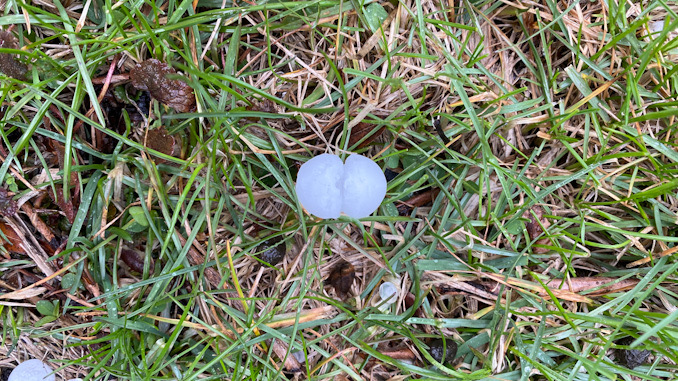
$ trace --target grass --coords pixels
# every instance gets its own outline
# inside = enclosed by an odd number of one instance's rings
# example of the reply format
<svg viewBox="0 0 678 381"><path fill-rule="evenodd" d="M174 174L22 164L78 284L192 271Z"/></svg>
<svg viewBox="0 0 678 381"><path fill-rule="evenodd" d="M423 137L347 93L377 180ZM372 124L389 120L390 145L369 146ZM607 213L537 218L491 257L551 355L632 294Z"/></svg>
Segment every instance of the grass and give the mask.
<svg viewBox="0 0 678 381"><path fill-rule="evenodd" d="M3 215L0 260L1 379L20 362L34 357L46 360L61 377L102 380L289 379L491 379L524 380L673 379L678 359L678 302L676 249L678 240L678 122L677 6L661 0L633 3L577 2L291 1L5 1L0 24L17 37L17 48L1 46L2 62L15 58L30 65L24 79L2 76L1 179L21 210ZM365 219L318 220L304 211L293 190L298 167L314 154L358 152L374 159L389 175L388 195L377 212ZM180 114L129 85L129 70L150 57L169 64L193 91L196 111ZM355 268L349 294L342 298L328 280L344 260ZM459 345L454 361L436 362L427 349L440 337ZM287 256L273 267L258 258L270 237L280 237ZM385 280L395 283L402 292L393 306L379 306L378 288ZM650 351L647 360L632 369L622 359L631 349Z"/></svg>

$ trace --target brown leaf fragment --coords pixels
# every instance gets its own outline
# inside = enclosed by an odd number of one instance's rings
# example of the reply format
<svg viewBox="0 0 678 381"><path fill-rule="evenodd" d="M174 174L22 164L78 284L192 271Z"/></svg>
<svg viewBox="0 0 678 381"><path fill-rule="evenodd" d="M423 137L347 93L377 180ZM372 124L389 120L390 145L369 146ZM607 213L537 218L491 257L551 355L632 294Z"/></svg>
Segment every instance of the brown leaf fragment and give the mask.
<svg viewBox="0 0 678 381"><path fill-rule="evenodd" d="M59 207L70 223L74 223L75 211L79 204L79 180L77 174L71 171L69 184L70 184L72 190L68 200L64 199L63 190L63 186L55 184L54 189L48 187L47 193L54 204L55 204ZM65 146L58 141L49 139L46 148L57 158L58 162L59 168L63 170L66 155Z"/></svg>
<svg viewBox="0 0 678 381"><path fill-rule="evenodd" d="M68 221L72 224L75 218L75 209L73 201L74 196L76 195L72 194L68 201L65 199L63 193L63 187L59 185L55 185L56 194L56 198L54 193L50 188L47 192L50 197L54 203L58 206L64 214Z"/></svg>
<svg viewBox="0 0 678 381"><path fill-rule="evenodd" d="M144 261L145 263L144 257L134 250L126 249L122 249L120 255L120 259L132 270L139 273L143 273L144 267ZM151 261L151 266L153 265Z"/></svg>
<svg viewBox="0 0 678 381"><path fill-rule="evenodd" d="M544 232L544 228L548 228L550 226L550 222L544 217L545 211L542 206L535 206L530 210L526 210L522 217L530 220L526 224L526 229L531 240L534 240ZM546 236L534 242L534 245L546 245L550 242ZM548 252L548 249L543 247L534 246L533 249L534 253L544 253Z"/></svg>
<svg viewBox="0 0 678 381"><path fill-rule="evenodd" d="M630 268L642 265L649 262L653 260L657 260L662 257L674 254L674 253L678 252L678 246L674 246L676 247L669 248L661 252L656 255L646 257L630 263L625 266L628 268Z"/></svg>
<svg viewBox="0 0 678 381"><path fill-rule="evenodd" d="M637 367L646 363L651 353L649 350L635 349L629 349L617 348L615 351L616 357L620 363L630 369ZM629 346L633 343L634 339L633 337L627 337L617 341L616 344L623 346Z"/></svg>
<svg viewBox="0 0 678 381"><path fill-rule="evenodd" d="M66 156L65 145L55 140L49 139L46 148L57 158L58 162L59 168L63 170ZM75 172L71 172L70 177L70 182L71 186L74 186L74 198L79 192L79 182L77 174Z"/></svg>
<svg viewBox="0 0 678 381"><path fill-rule="evenodd" d="M215 269L211 267L206 267L204 271L205 276L210 284L216 289L218 289L220 285L221 281L221 277ZM187 256L191 265L195 266L204 264L205 260L204 256L192 247L190 247ZM184 236L179 235L181 241L184 246L188 242L182 237ZM239 296L235 293L231 293L236 299ZM235 305L238 306L238 304Z"/></svg>
<svg viewBox="0 0 678 381"><path fill-rule="evenodd" d="M387 345L379 345L377 349L381 354L385 355L398 360L415 361L416 357L415 353L408 347L403 345L399 345L395 347L391 347Z"/></svg>
<svg viewBox="0 0 678 381"><path fill-rule="evenodd" d="M620 281L616 278L602 277L578 277L565 280L561 279L553 279L546 284L550 289L565 290L575 293L589 290L603 286L592 293L587 294L587 296L597 296L628 290L634 287L638 284L639 280L635 279L625 279Z"/></svg>
<svg viewBox="0 0 678 381"><path fill-rule="evenodd" d="M33 226L44 238L48 242L50 246L56 247L59 246L57 239L52 232L45 222L42 220L31 206L30 203L25 203L21 205L21 209L26 215L29 219Z"/></svg>
<svg viewBox="0 0 678 381"><path fill-rule="evenodd" d="M456 356L457 352L457 345L455 341L450 338L445 339L447 340L439 339L434 340L428 344L429 348L429 353L438 363L448 364L452 362Z"/></svg>
<svg viewBox="0 0 678 381"><path fill-rule="evenodd" d="M0 294L0 299L15 300L24 300L28 299L44 294L48 289L44 287L33 287L29 286L21 289L13 291L8 293Z"/></svg>
<svg viewBox="0 0 678 381"><path fill-rule="evenodd" d="M284 366L286 371L294 373L302 372L302 365L296 359L288 350L287 344L286 344L279 340L274 339L272 345L273 350L280 359L285 361Z"/></svg>
<svg viewBox="0 0 678 381"><path fill-rule="evenodd" d="M245 108L249 111L262 112L272 114L277 114L278 112L276 106L274 102L268 99L265 99L259 102L255 101L250 105ZM253 121L257 121L259 119L255 117L246 117L247 120Z"/></svg>
<svg viewBox="0 0 678 381"><path fill-rule="evenodd" d="M16 201L12 199L7 190L7 189L0 187L0 215L8 217L15 215L18 209L18 205Z"/></svg>
<svg viewBox="0 0 678 381"><path fill-rule="evenodd" d="M414 294L410 292L408 292L405 296L405 305L407 309L411 308L414 304L416 300L416 298ZM419 306L416 311L415 310L414 316L419 317L425 317L423 310L421 306Z"/></svg>
<svg viewBox="0 0 678 381"><path fill-rule="evenodd" d="M156 59L150 59L137 64L130 72L130 78L133 86L140 90L149 91L152 97L179 112L189 112L194 110L196 106L195 96L192 88L186 83L180 80L167 77L176 74L176 71L168 65Z"/></svg>
<svg viewBox="0 0 678 381"><path fill-rule="evenodd" d="M129 74L114 74L110 77L110 81L109 81L111 85L115 85L129 80ZM108 76L99 76L101 77L92 78L92 83L96 85L100 85L104 84L108 80Z"/></svg>
<svg viewBox="0 0 678 381"><path fill-rule="evenodd" d="M334 306L325 306L302 310L274 315L269 322L263 323L270 328L275 328L290 327L295 325L313 321L317 321L330 318L336 315L336 310Z"/></svg>
<svg viewBox="0 0 678 381"><path fill-rule="evenodd" d="M490 279L481 283L481 287L490 292L480 291L478 288L475 294L480 295L486 293L492 295L498 291L502 286L508 287L526 292L537 292L541 297L546 298L550 297L544 288L538 283L527 281L523 279L511 277L507 277L503 275L488 273L477 273L479 276ZM575 302L592 303L593 301L589 298L570 291L566 289L551 288L550 291L556 298ZM455 282L454 288L462 288L461 282ZM501 296L502 297L506 296L506 289Z"/></svg>
<svg viewBox="0 0 678 381"><path fill-rule="evenodd" d="M423 206L432 203L440 192L440 189L436 188L431 188L421 192L404 201L397 206L400 215L409 215L413 208Z"/></svg>
<svg viewBox="0 0 678 381"><path fill-rule="evenodd" d="M279 236L270 238L264 241L257 247L256 252L261 254L258 255L259 259L267 263L272 266L274 266L281 262L284 258L286 254L286 245L282 241L282 237Z"/></svg>
<svg viewBox="0 0 678 381"><path fill-rule="evenodd" d="M16 79L23 80L28 69L27 65L17 60L16 55L9 53L0 53L0 71L7 75ZM11 49L18 49L18 40L10 31L2 30L0 32L0 48Z"/></svg>
<svg viewBox="0 0 678 381"><path fill-rule="evenodd" d="M23 242L17 233L10 225L0 222L0 229L7 240L1 239L0 243L7 251L20 254L26 254L24 249L19 245Z"/></svg>
<svg viewBox="0 0 678 381"><path fill-rule="evenodd" d="M355 277L355 269L353 265L343 260L335 266L329 276L328 280L329 284L333 287L338 295L343 298L348 294L354 281Z"/></svg>
<svg viewBox="0 0 678 381"><path fill-rule="evenodd" d="M484 284L473 281L450 280L452 281L440 284L437 285L437 292L443 295L461 295L474 298L484 302L490 303L498 298L496 297L501 297L495 290L489 289Z"/></svg>
<svg viewBox="0 0 678 381"><path fill-rule="evenodd" d="M362 140L363 140L356 148L358 149L363 148L370 144L382 134L385 130L385 126L377 126L363 122L360 122L351 129L351 134L349 140L349 147L351 147Z"/></svg>
<svg viewBox="0 0 678 381"><path fill-rule="evenodd" d="M146 147L165 154L169 156L176 157L180 154L181 148L180 140L173 135L169 134L165 127L161 127L148 131L144 143ZM164 162L165 160L157 157L157 162Z"/></svg>
<svg viewBox="0 0 678 381"><path fill-rule="evenodd" d="M47 141L47 148L57 159L58 164L60 169L63 169L65 158L65 146L59 142L51 139Z"/></svg>

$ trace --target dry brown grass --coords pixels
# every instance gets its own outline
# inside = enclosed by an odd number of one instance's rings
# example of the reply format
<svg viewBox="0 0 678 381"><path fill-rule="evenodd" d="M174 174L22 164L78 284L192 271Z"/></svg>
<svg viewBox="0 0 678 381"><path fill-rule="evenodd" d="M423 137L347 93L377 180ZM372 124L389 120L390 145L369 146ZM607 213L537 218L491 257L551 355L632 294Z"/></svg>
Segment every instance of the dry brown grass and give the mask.
<svg viewBox="0 0 678 381"><path fill-rule="evenodd" d="M99 30L80 2L63 2L70 27L82 27L79 49L88 62L98 60L92 76L102 106L93 106L83 82L67 76L78 71L76 55L55 3L35 0L26 8L0 6L31 60L34 77L74 81L56 95L41 125L22 155L11 150L41 107L18 91L28 86L7 81L2 152L3 170L16 180L21 213L2 218L21 242L0 258L0 305L5 345L0 347L0 367L9 368L26 359L65 360L70 364L56 373L63 378L83 377L107 353L119 351L94 377L103 378L109 372L119 379L131 368L121 357L153 350L151 327L182 333L173 339L174 350L152 377L177 377L175 366L188 378L202 378L238 366L265 378L285 372L289 377L389 379L444 377L443 368L430 367L422 344L442 335L459 343L461 357L450 365L455 377L489 375L557 378L548 370L555 367L565 377L578 372L576 352L587 372L607 376L625 372L614 365L613 339L634 335L674 314L676 294L673 260L678 210L676 190L676 31L670 30L660 43L648 30L678 11L676 4L627 3L622 16L602 2L464 2L416 1L380 2L386 13L378 32L371 32L355 3L316 3L294 10L295 3L270 3L270 9L240 0L238 11L215 13L219 2L202 4L172 24L174 2L140 8L154 33L149 33L126 1L114 5L125 34L112 23ZM385 204L372 220L328 222L303 214L292 191L295 169L308 155L357 151L372 158L394 174ZM198 116L175 116L156 102L140 116L141 105L126 109L132 118L128 133L114 125L112 115L126 107L112 92L125 87L130 68L151 57L172 63L194 89ZM70 213L82 210L87 219L78 243L68 241L68 204L41 200L51 191L45 172L66 171L74 193ZM654 370L644 371L647 379L664 378L677 360L673 322L643 346L653 349ZM285 237L288 256L277 266L265 266L251 254L265 237L277 234ZM170 149L162 156L144 148L144 136L162 124L183 143L179 156ZM156 213L158 226L176 213L176 224L162 231L129 232L131 208L143 207ZM356 269L349 295L339 295L327 280L343 260ZM389 280L402 290L388 320L377 308L379 283ZM71 303L54 321L33 329L41 315L32 307L41 299ZM155 261L140 273L118 258L128 248ZM83 195L95 168L105 174L90 210ZM80 285L72 294L59 283L65 273L78 274ZM223 368L209 369L207 353L225 355ZM308 363L285 356L308 343ZM78 93L75 110L93 120L73 122L69 107ZM144 326L121 327L110 319L125 317ZM68 342L103 339L113 337L95 345L66 346ZM71 135L77 144L66 146L48 143ZM27 23L21 19L38 14L48 21ZM40 83L47 95L59 85ZM636 29L622 37L629 23ZM21 112L11 110L23 101Z"/></svg>

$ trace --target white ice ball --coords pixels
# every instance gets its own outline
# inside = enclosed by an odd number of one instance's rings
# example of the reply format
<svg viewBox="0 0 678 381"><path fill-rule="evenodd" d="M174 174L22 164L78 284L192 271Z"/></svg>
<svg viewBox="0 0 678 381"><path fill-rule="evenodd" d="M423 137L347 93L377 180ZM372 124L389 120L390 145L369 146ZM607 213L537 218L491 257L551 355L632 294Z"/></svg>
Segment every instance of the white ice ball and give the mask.
<svg viewBox="0 0 678 381"><path fill-rule="evenodd" d="M348 157L344 165L342 212L349 216L356 218L362 218L370 215L377 209L383 200L386 194L387 182L384 174L381 168L372 160L364 156L354 154Z"/></svg>
<svg viewBox="0 0 678 381"><path fill-rule="evenodd" d="M296 191L299 201L310 213L322 218L335 218L339 217L341 210L341 202L336 202L341 199L342 188L341 183L344 164L338 156L329 154L322 154L311 159L302 165L298 173L296 187Z"/></svg>
<svg viewBox="0 0 678 381"><path fill-rule="evenodd" d="M380 285L379 292L380 297L385 304L389 305L393 303L397 300L399 292L398 288L394 283L390 282L385 282Z"/></svg>
<svg viewBox="0 0 678 381"><path fill-rule="evenodd" d="M302 165L299 171L297 179L296 190L299 200L309 213L321 218L339 218L341 211L352 218L361 218L369 216L377 209L385 197L387 183L383 172L379 166L369 158L355 154L351 155L344 164L338 156L329 154L322 154L311 159Z"/></svg>
<svg viewBox="0 0 678 381"><path fill-rule="evenodd" d="M655 33L662 32L664 28L664 21L662 20L658 21L652 22L649 24L649 29L650 33Z"/></svg>
<svg viewBox="0 0 678 381"><path fill-rule="evenodd" d="M21 363L11 372L8 381L54 381L56 377L52 374L52 370L48 365L37 359L32 359Z"/></svg>

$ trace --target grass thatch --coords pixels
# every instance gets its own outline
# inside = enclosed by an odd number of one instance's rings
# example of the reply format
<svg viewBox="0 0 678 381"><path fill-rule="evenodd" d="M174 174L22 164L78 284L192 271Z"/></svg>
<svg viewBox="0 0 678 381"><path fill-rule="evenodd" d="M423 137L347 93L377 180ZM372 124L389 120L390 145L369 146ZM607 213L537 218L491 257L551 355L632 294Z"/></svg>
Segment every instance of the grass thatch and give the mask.
<svg viewBox="0 0 678 381"><path fill-rule="evenodd" d="M60 377L91 379L375 379L671 379L678 359L678 264L675 259L678 236L678 53L678 6L666 1L616 2L297 1L107 1L0 1L2 94L1 160L0 227L6 239L0 254L0 367L8 370L29 357L48 360ZM388 196L372 218L319 220L306 213L295 197L294 184L298 167L310 157L326 152L357 152L375 159L389 177ZM426 350L443 338L459 345L455 358L441 364ZM400 298L390 307L379 306L379 285L387 280L399 286ZM287 253L274 267L259 258L274 236ZM629 357L650 353L637 365Z"/></svg>

